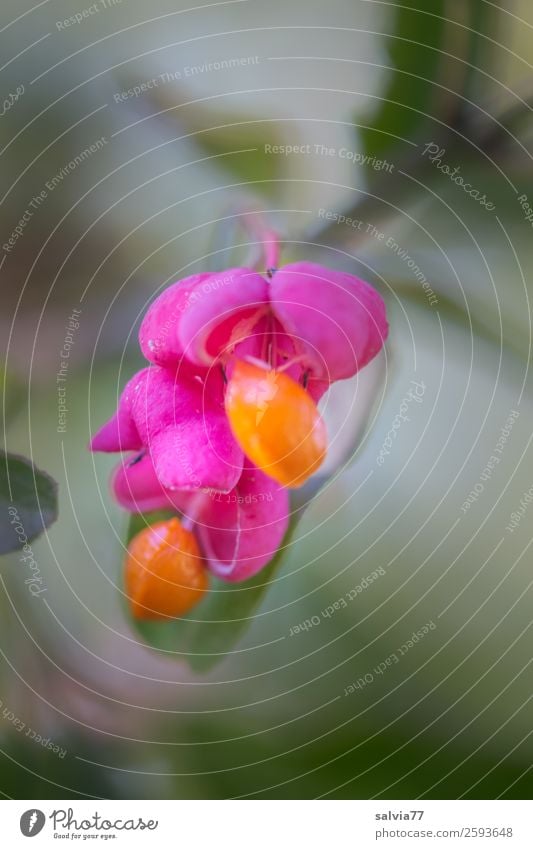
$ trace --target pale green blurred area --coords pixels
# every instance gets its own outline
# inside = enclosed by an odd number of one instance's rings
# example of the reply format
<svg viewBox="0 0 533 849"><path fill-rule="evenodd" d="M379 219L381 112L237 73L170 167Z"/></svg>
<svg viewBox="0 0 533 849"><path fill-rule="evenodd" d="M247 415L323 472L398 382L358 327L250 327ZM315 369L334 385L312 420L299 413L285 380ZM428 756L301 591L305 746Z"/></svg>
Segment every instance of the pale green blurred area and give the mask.
<svg viewBox="0 0 533 849"><path fill-rule="evenodd" d="M445 156L497 205L491 214L432 168L411 191L394 192L387 177L337 156L266 156L263 144L309 144L363 151L363 131L376 116L389 79L385 33L394 32L393 4L337 0L326 5L249 1L192 8L186 4L125 1L61 32L55 22L78 11L71 3L50 1L36 9L10 1L1 7L0 32L6 62L42 37L43 41L2 69L4 91L26 86L22 99L1 119L3 231L8 237L35 193L77 154L102 135L108 142L50 193L1 269L8 388L18 400L8 412L6 448L30 456L60 483L60 520L33 546L48 592L33 600L24 585L25 571L16 554L3 560L1 702L34 728L68 750L64 760L27 741L6 720L0 721L1 791L17 798L96 796L134 798L374 796L528 797L531 791L531 512L512 533L505 529L533 480L531 449L532 394L529 373L532 234L509 183L533 199L530 117L488 156L467 141L479 122L491 121L473 108L460 145ZM135 344L138 321L157 290L186 273L228 264L228 242L243 235L213 224L245 207L272 209L271 220L287 237L286 257L312 259L369 278L386 298L392 333L378 369L336 388L327 413L340 428L331 450L358 442L354 458L309 506L279 574L245 636L232 654L205 676L140 644L125 615L119 582L127 517L111 500L107 480L115 459L85 450L91 432L113 412L120 389L142 360ZM465 29L448 24L442 49L467 58L448 67L440 83L499 117L532 92L530 53L533 21L528 3L515 2L490 33L464 52ZM406 264L378 240L341 226L322 239L319 209L346 210L366 196L365 219L401 245L425 274L439 301L433 307ZM66 433L58 433L56 371L71 309L83 310L68 368ZM476 486L512 410L520 413L484 491L465 513L460 508ZM369 674L429 621L437 625L397 663L348 696L344 688ZM382 466L376 460L413 380L425 385L422 403L412 402ZM438 92L426 108L442 117L424 130L423 143L435 140L454 112ZM118 103L114 96L153 77L180 70L184 77ZM258 64L185 76L185 68L227 59L258 56ZM386 572L329 618L320 614L378 568ZM487 11L486 4L443 4L447 18L468 24L465 9ZM395 139L385 156L399 169L411 146ZM321 623L291 637L291 628L315 616ZM392 135L420 138L412 127L391 128ZM416 96L408 78L402 102Z"/></svg>

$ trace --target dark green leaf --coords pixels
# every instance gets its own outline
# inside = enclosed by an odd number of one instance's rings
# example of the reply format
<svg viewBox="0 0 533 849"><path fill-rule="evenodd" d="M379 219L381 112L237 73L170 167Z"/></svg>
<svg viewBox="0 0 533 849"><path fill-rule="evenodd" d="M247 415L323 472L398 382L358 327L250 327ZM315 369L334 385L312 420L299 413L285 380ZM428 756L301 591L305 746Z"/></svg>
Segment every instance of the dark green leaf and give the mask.
<svg viewBox="0 0 533 849"><path fill-rule="evenodd" d="M57 519L57 484L50 476L38 469L23 457L0 451L0 555L22 548L25 543L31 541Z"/></svg>
<svg viewBox="0 0 533 849"><path fill-rule="evenodd" d="M387 51L392 69L378 108L371 122L372 129L362 128L363 144L367 155L380 156L396 142L394 136L411 139L429 119L423 117L425 112L433 113L438 91L432 86L439 72L442 56L437 49L442 49L445 28L444 13L444 0L437 0L432 6L430 15L399 2L395 10L391 34L387 40Z"/></svg>

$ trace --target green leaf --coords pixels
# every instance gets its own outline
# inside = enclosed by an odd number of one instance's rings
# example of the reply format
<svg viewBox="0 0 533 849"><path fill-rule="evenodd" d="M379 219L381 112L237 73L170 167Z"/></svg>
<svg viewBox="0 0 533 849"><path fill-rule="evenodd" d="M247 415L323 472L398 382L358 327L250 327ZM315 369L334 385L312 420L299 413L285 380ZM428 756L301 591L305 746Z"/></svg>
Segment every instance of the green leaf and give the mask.
<svg viewBox="0 0 533 849"><path fill-rule="evenodd" d="M0 452L0 554L4 554L21 548L40 534L57 519L57 484L50 476L38 469L22 456Z"/></svg>
<svg viewBox="0 0 533 849"><path fill-rule="evenodd" d="M460 138L448 130L455 128L464 133L471 117L479 122L479 112L474 105L490 97L487 79L479 70L494 68L493 44L506 21L495 3L488 8L484 0L469 0L454 12L444 0L436 0L426 8L417 0L397 0L392 20L391 30L385 41L391 69L379 105L368 127L360 129L366 154L380 156L398 144L397 138L419 139L428 132L427 141L440 139L453 144Z"/></svg>
<svg viewBox="0 0 533 849"><path fill-rule="evenodd" d="M295 529L297 523L293 520L285 537L283 545L269 565L248 581L232 584L212 578L209 590L201 602L185 617L167 622L133 620L134 627L146 643L151 647L162 652L171 653L177 658L186 660L192 670L204 672L217 665L233 648L251 624L258 608L281 567L286 546ZM171 516L171 512L159 512L145 515L139 514L133 515L130 520L127 535L128 542L139 530Z"/></svg>

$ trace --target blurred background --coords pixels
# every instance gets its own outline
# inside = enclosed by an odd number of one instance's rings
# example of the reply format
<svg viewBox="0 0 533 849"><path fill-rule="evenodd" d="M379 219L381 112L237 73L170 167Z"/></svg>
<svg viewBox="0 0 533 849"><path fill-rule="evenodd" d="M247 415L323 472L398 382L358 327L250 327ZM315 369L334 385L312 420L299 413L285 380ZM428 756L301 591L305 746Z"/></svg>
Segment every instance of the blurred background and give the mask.
<svg viewBox="0 0 533 849"><path fill-rule="evenodd" d="M0 14L2 104L0 120L2 250L0 258L5 450L26 456L59 483L59 519L31 545L45 592L31 595L28 564L16 551L0 560L0 791L13 798L530 798L532 787L532 601L531 324L533 81L533 10L526 0L408 0L332 0L328 3L233 0L209 3L58 0L4 0ZM371 280L387 301L391 331L385 354L355 380L341 383L325 404L332 437L331 476L309 505L257 605L226 604L224 622L198 622L194 639L150 648L132 626L122 602L121 567L127 517L111 500L107 479L116 459L87 453L89 434L111 415L124 383L142 363L135 338L141 316L160 289L184 275L246 261L250 241L236 225L244 208L262 211L284 240L284 260L311 259ZM58 386L68 411L59 418Z"/></svg>

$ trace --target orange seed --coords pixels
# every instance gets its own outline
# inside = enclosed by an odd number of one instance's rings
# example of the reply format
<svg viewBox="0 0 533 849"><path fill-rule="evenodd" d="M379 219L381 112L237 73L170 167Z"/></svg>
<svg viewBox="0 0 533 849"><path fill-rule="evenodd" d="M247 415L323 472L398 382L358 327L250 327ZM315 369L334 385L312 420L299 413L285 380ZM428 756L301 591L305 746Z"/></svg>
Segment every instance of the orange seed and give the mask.
<svg viewBox="0 0 533 849"><path fill-rule="evenodd" d="M248 458L264 472L283 486L294 488L301 486L319 467L324 459L327 447L327 436L324 423L313 400L301 386L284 372L272 370L249 362L237 360L227 387L225 402L226 410L235 438Z"/></svg>

